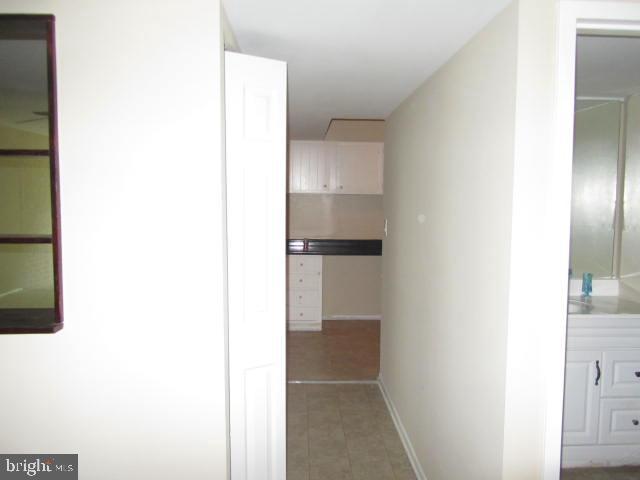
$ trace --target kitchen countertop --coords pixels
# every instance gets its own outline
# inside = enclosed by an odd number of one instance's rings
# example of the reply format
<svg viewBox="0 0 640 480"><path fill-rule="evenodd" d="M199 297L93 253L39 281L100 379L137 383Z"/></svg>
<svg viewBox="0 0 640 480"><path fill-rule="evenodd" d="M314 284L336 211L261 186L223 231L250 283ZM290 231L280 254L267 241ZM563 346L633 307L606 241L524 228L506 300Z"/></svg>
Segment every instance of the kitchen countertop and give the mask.
<svg viewBox="0 0 640 480"><path fill-rule="evenodd" d="M306 255L353 255L378 256L382 254L382 240L378 239L287 239L287 254Z"/></svg>

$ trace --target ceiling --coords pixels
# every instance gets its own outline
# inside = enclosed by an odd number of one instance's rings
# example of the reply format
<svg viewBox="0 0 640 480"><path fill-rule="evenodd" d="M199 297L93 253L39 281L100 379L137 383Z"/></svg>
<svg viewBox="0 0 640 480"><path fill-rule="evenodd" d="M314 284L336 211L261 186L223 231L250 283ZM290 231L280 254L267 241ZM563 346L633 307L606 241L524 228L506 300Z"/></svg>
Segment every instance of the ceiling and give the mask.
<svg viewBox="0 0 640 480"><path fill-rule="evenodd" d="M322 139L332 118L384 119L416 88L508 4L508 0L304 0L225 0L225 10L242 53L283 60L288 63L289 101L289 134L293 139Z"/></svg>
<svg viewBox="0 0 640 480"><path fill-rule="evenodd" d="M576 89L576 96L625 96L640 93L640 38L628 37L579 36L577 42Z"/></svg>

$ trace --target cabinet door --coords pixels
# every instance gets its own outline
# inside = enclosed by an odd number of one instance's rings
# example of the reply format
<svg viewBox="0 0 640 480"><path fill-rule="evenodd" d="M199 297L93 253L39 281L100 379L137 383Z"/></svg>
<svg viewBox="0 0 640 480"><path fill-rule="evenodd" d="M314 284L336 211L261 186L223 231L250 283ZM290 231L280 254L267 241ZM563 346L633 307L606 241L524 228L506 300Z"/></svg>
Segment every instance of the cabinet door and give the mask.
<svg viewBox="0 0 640 480"><path fill-rule="evenodd" d="M288 192L293 193L297 193L301 191L301 186L302 164L301 160L302 154L302 145L298 142L290 142L289 147L289 154L288 169L289 173L288 178Z"/></svg>
<svg viewBox="0 0 640 480"><path fill-rule="evenodd" d="M291 141L289 149L289 193L329 193L337 188L336 159L336 147L334 143L318 141Z"/></svg>
<svg viewBox="0 0 640 480"><path fill-rule="evenodd" d="M336 193L355 194L382 194L383 147L383 143L363 142L339 142L337 146L338 185Z"/></svg>
<svg viewBox="0 0 640 480"><path fill-rule="evenodd" d="M565 382L564 414L563 425L563 445L581 445L597 443L600 393L600 380L597 373L601 367L601 351L568 351L567 356Z"/></svg>
<svg viewBox="0 0 640 480"><path fill-rule="evenodd" d="M640 350L611 350L603 352L603 396L630 397L640 397Z"/></svg>

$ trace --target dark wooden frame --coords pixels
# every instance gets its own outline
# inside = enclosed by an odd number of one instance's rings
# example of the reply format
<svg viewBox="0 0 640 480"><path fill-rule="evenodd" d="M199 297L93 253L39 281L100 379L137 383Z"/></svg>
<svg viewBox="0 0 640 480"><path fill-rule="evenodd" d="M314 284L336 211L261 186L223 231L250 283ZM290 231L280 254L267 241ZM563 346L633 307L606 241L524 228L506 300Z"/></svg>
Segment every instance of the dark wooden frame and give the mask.
<svg viewBox="0 0 640 480"><path fill-rule="evenodd" d="M21 316L20 310L12 309L13 319L4 321L0 314L0 334L17 333L54 333L63 328L64 321L63 312L62 267L60 229L60 197L59 188L57 108L55 28L55 17L51 15L7 15L1 14L0 22L12 21L16 28L0 31L0 39L47 39L47 69L49 128L49 150L39 149L0 149L0 156L49 156L50 168L52 231L51 236L43 235L0 235L0 244L52 244L54 283L54 317L51 321L47 316L33 314L29 318L29 310L42 310L40 309L24 309L24 326L21 326L20 317L17 322L15 318Z"/></svg>

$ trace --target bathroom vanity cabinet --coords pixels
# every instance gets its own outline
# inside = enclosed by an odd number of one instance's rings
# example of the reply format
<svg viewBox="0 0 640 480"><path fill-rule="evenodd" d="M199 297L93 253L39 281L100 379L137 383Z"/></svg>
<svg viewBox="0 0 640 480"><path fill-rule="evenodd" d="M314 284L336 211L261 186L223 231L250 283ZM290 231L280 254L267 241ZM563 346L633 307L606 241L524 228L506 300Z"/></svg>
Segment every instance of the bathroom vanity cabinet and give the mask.
<svg viewBox="0 0 640 480"><path fill-rule="evenodd" d="M590 315L569 315L568 325L563 436L563 467L594 466L604 465L609 466L640 464L640 315L627 314L619 315Z"/></svg>

